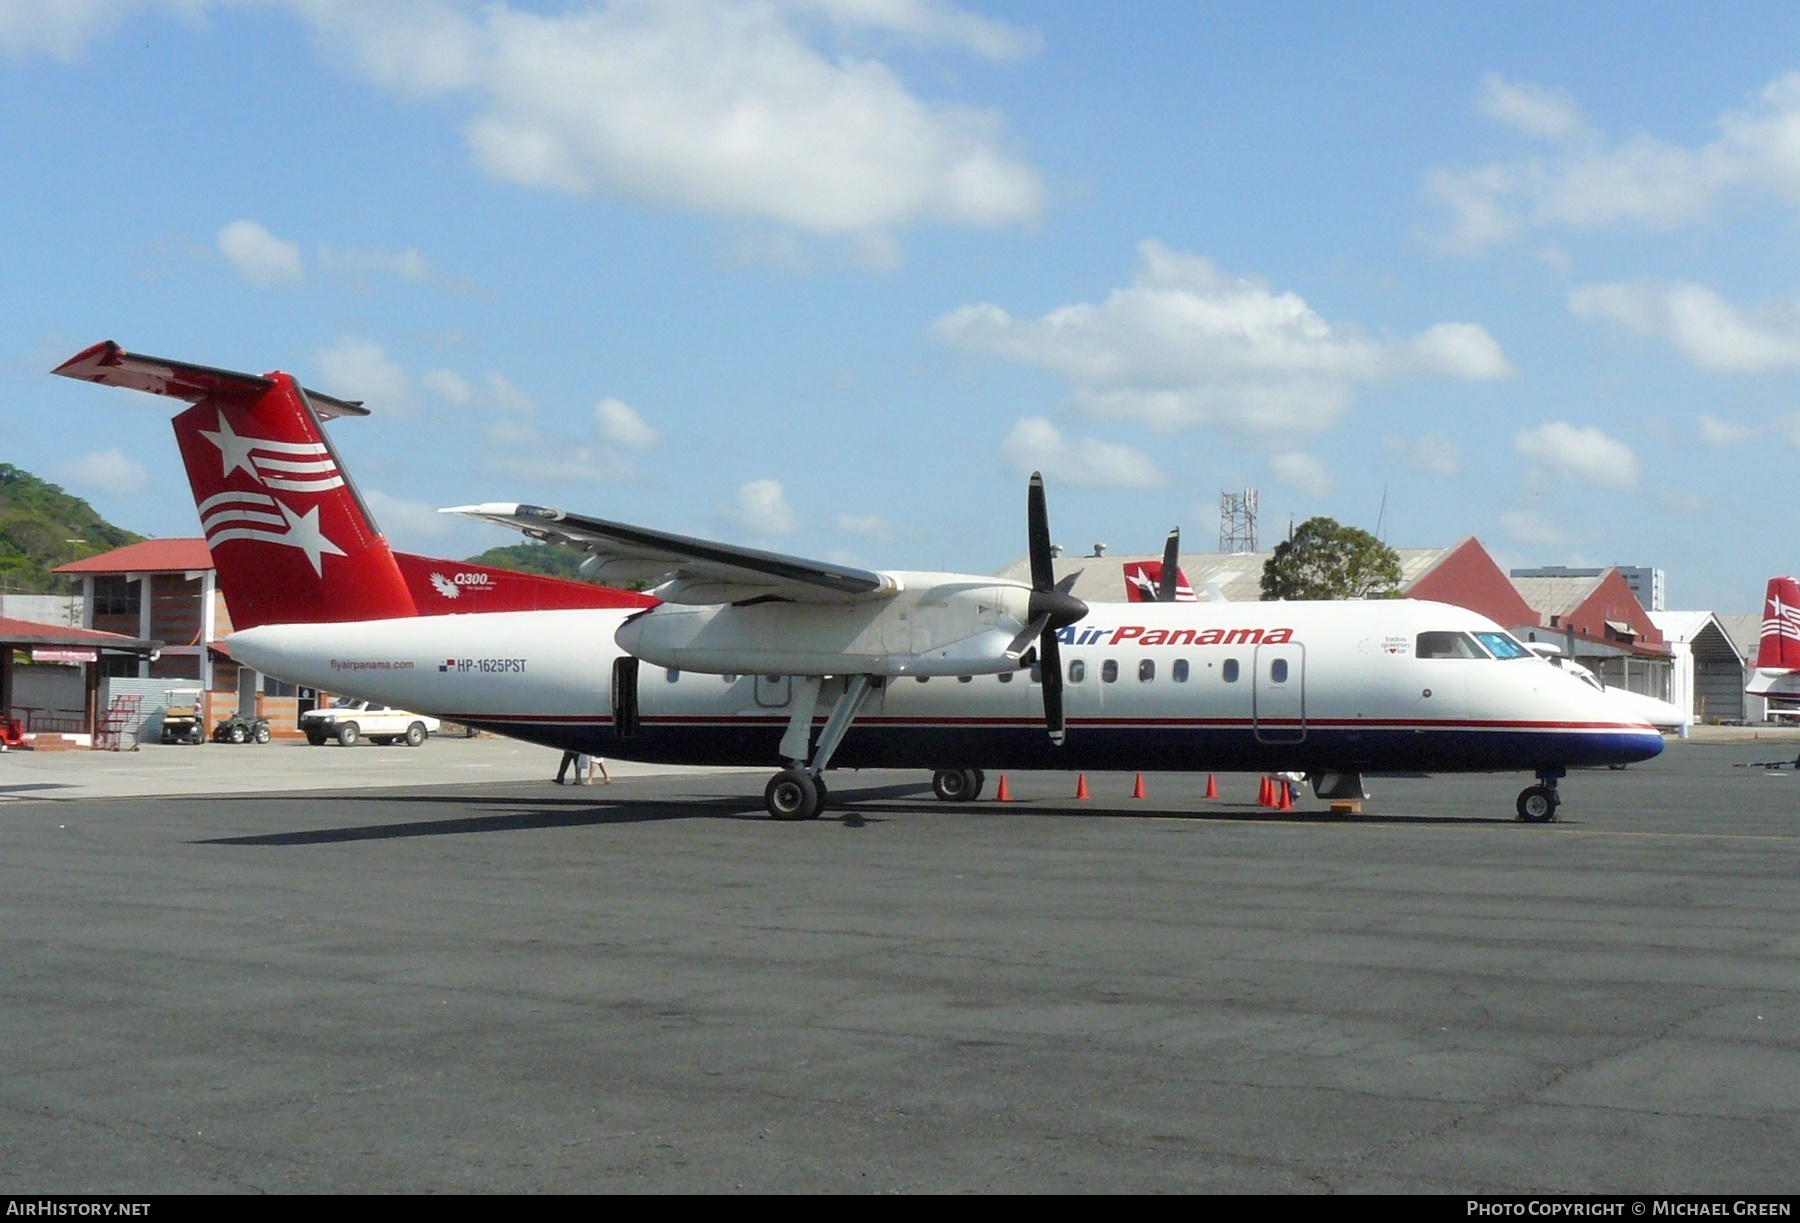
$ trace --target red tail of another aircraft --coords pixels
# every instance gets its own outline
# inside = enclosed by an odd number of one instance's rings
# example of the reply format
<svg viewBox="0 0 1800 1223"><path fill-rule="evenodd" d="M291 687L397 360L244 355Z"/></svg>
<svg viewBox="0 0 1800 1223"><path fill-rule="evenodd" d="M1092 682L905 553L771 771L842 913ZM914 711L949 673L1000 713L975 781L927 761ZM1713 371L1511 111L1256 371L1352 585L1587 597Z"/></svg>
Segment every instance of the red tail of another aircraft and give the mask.
<svg viewBox="0 0 1800 1223"><path fill-rule="evenodd" d="M1800 584L1792 577L1774 577L1768 583L1756 666L1758 670L1776 671L1800 671Z"/></svg>
<svg viewBox="0 0 1800 1223"><path fill-rule="evenodd" d="M132 354L106 341L83 352L53 371L59 375L191 401L192 405L172 421L202 525L235 629L270 623L336 622L468 612L650 604L651 598L596 586L392 552L320 426L323 419L367 413L361 404L307 391L289 374L250 375Z"/></svg>

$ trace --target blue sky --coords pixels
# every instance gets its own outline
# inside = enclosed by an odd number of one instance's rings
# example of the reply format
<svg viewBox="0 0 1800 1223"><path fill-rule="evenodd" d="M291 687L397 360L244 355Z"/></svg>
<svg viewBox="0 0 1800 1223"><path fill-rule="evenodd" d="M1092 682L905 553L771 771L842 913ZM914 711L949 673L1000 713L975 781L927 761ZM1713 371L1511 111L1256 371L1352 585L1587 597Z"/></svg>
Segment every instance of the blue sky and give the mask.
<svg viewBox="0 0 1800 1223"><path fill-rule="evenodd" d="M368 401L376 416L333 426L337 443L397 544L459 557L508 538L431 510L476 500L523 500L860 564L990 571L1023 552L1024 476L1045 470L1056 537L1071 549L1155 550L1172 523L1196 550L1212 546L1220 488L1260 488L1266 537L1318 512L1373 529L1398 546L1444 545L1475 533L1506 563L1654 564L1668 569L1672 606L1750 610L1767 575L1795 568L1785 495L1800 448L1800 283L1794 259L1800 198L1800 14L1790 6L1504 5L956 5L940 0L799 0L746 4L275 0L0 0L0 455L88 497L117 523L162 536L198 533L161 403L48 378L46 370L93 341L235 369L288 369L322 391Z"/></svg>

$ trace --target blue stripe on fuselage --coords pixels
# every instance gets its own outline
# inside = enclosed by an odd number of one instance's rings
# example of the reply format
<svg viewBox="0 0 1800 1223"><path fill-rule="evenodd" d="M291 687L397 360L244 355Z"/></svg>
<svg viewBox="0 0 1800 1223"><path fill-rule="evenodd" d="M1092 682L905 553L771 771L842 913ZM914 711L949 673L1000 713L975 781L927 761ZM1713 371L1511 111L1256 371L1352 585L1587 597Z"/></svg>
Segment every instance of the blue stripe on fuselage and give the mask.
<svg viewBox="0 0 1800 1223"><path fill-rule="evenodd" d="M1064 746L1053 746L1042 728L1028 724L853 725L832 760L832 768L940 768L978 766L986 768L1149 771L1361 771L1474 772L1627 764L1653 758L1663 750L1662 736L1650 731L1486 728L1309 728L1302 742L1265 742L1248 725L1216 727L1137 725L1072 726ZM783 723L763 720L674 725L645 723L633 739L619 739L609 721L487 720L472 716L459 719L467 725L560 749L652 763L778 767Z"/></svg>

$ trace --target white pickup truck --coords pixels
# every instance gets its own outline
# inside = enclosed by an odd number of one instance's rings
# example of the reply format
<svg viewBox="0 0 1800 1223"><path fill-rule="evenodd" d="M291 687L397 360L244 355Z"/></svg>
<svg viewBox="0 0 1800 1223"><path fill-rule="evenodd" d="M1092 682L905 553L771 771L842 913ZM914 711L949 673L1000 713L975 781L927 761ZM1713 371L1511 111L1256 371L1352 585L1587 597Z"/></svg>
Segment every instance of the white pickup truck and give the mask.
<svg viewBox="0 0 1800 1223"><path fill-rule="evenodd" d="M332 740L343 746L352 746L364 738L382 746L399 741L416 748L431 734L440 730L439 719L352 698L338 697L329 707L312 710L300 715L299 726L313 746L321 746Z"/></svg>

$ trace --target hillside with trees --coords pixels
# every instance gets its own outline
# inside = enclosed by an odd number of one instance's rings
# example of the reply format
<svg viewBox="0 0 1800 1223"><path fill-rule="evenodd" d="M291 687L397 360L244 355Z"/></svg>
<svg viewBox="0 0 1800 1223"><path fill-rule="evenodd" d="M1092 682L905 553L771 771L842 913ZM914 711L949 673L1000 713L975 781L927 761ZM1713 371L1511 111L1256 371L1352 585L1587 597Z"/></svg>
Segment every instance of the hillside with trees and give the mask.
<svg viewBox="0 0 1800 1223"><path fill-rule="evenodd" d="M470 563L522 572L545 575L572 580L582 580L577 568L584 556L573 548L536 542L491 548L467 559Z"/></svg>
<svg viewBox="0 0 1800 1223"><path fill-rule="evenodd" d="M61 593L69 588L68 581L50 573L56 566L142 540L143 537L108 523L84 500L11 464L0 463L0 590L12 593Z"/></svg>

